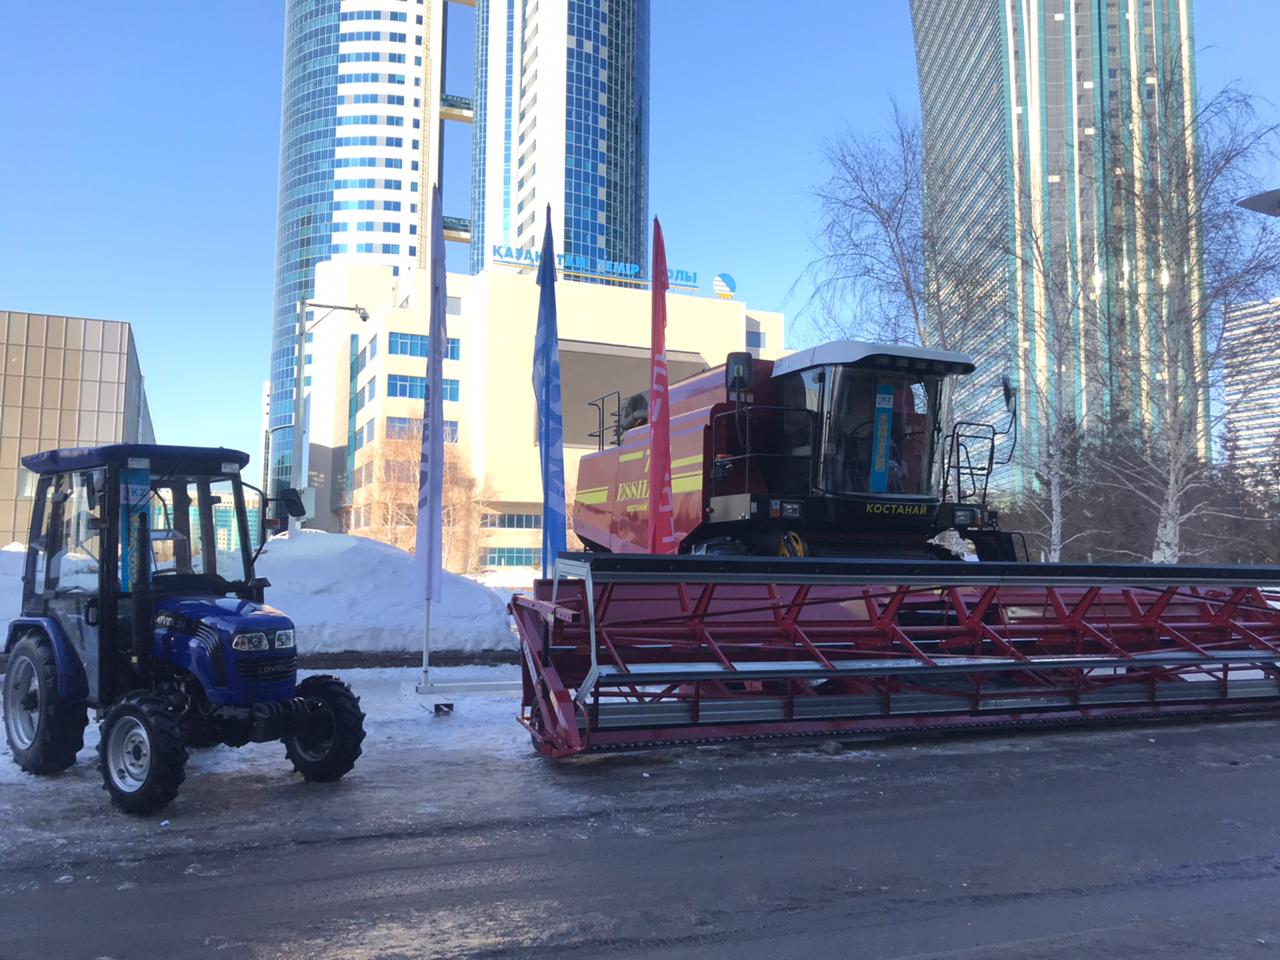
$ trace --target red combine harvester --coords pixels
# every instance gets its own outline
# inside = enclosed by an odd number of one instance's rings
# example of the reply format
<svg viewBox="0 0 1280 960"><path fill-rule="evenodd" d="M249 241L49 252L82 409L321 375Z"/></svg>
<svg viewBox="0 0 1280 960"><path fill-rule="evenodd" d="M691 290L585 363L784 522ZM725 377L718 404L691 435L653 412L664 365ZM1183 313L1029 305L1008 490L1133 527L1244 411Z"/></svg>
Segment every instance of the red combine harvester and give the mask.
<svg viewBox="0 0 1280 960"><path fill-rule="evenodd" d="M1008 426L947 421L951 380L975 369L963 353L839 341L770 362L742 354L671 387L671 442L678 556L646 555L648 433L645 396L598 400L600 451L581 460L573 525L589 552L561 555L553 577L511 602L524 653L523 721L540 753L557 758L592 749L734 738L1263 711L1280 709L1280 567L1030 564L985 502L990 475L1012 454L1015 395L1005 383Z"/></svg>

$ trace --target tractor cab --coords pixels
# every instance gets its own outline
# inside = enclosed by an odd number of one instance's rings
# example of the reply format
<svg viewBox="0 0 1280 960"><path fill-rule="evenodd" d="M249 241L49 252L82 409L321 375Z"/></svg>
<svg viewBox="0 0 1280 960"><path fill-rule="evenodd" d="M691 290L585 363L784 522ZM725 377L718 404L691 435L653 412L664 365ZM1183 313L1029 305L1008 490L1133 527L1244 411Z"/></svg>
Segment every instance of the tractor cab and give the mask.
<svg viewBox="0 0 1280 960"><path fill-rule="evenodd" d="M261 602L264 583L253 576L253 546L240 471L249 458L234 450L124 444L97 448L52 450L24 458L24 465L38 476L23 583L22 615L54 619L80 659L89 701L107 700L133 682L131 675L152 652L154 623L165 620L186 598L201 597L206 602ZM292 627L282 616L280 626Z"/></svg>

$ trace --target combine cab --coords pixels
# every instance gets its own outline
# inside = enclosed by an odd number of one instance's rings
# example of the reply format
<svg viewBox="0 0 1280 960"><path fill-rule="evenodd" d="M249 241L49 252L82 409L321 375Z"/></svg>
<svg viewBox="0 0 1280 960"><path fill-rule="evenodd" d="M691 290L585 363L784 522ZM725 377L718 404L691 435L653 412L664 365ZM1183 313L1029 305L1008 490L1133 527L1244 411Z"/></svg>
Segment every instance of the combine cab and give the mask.
<svg viewBox="0 0 1280 960"><path fill-rule="evenodd" d="M981 559L1014 560L1014 544L985 505L987 481L996 462L997 439L1007 431L985 424L961 423L945 429L953 378L973 372L972 359L957 352L845 341L832 343L773 361L755 360L748 354L731 354L727 363L671 387L671 451L676 532L682 554L953 558L956 543L967 539ZM618 405L610 425L604 424L605 401L594 403L601 412L600 451L581 460L574 514L575 533L595 552L637 553L647 545L647 477L649 437L646 396L638 395ZM946 546L937 543L938 534L954 528L961 535ZM1013 395L1006 388L1006 402L1012 410Z"/></svg>
<svg viewBox="0 0 1280 960"><path fill-rule="evenodd" d="M743 354L671 388L671 439L678 556L646 555L648 429L643 396L618 401L612 425L601 412L600 451L582 459L574 527L591 552L559 557L553 577L512 601L524 662L523 721L540 753L557 758L591 749L732 738L1271 711L1280 708L1280 568L1022 563L984 500L1000 437L1014 428L962 422L947 426L950 380L974 369L962 354L848 342L826 345L770 363Z"/></svg>

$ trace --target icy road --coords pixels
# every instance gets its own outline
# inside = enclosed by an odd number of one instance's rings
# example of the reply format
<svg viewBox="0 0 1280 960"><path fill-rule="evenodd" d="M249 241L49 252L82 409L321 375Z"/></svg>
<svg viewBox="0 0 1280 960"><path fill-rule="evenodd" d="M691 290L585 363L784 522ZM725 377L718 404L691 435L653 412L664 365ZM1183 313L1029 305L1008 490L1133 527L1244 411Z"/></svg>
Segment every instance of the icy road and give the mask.
<svg viewBox="0 0 1280 960"><path fill-rule="evenodd" d="M278 744L194 752L182 794L165 815L137 821L109 809L87 746L76 769L49 781L26 778L0 750L0 958L516 958L686 957L711 958L1236 958L1280 956L1280 823L1280 721L1124 728L870 744L827 756L811 744L732 745L548 763L533 756L505 696L458 698L456 715L436 720L412 690L412 670L358 670L347 673L371 713L365 755L350 778L337 785L307 785L291 774Z"/></svg>

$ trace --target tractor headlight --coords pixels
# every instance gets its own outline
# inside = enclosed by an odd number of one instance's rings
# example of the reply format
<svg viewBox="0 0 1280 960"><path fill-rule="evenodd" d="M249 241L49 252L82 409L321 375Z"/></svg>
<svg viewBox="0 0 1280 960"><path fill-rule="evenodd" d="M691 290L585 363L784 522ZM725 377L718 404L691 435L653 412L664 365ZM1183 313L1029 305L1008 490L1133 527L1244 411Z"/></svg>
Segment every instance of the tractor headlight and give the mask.
<svg viewBox="0 0 1280 960"><path fill-rule="evenodd" d="M290 629L288 630L280 630L276 632L273 645L275 649L290 649L295 647L294 631Z"/></svg>
<svg viewBox="0 0 1280 960"><path fill-rule="evenodd" d="M233 649L239 651L259 651L268 649L269 645L266 634L262 632L240 633L231 640Z"/></svg>

